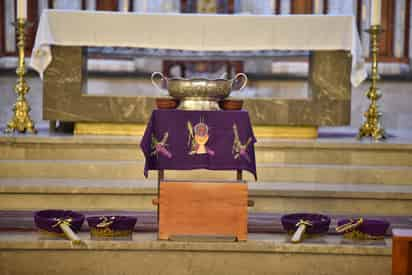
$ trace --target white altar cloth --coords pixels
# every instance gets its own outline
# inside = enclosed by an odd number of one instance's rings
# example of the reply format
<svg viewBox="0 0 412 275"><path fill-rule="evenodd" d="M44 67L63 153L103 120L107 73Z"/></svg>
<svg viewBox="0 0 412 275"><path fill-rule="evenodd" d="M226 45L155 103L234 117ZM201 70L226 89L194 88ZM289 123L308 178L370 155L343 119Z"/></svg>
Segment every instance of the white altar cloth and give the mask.
<svg viewBox="0 0 412 275"><path fill-rule="evenodd" d="M42 13L38 28L30 64L41 76L52 60L50 45L71 46L132 47L209 51L285 50L348 50L352 55L352 70L351 81L354 86L359 85L367 76L358 33L354 16L296 15L228 15L194 14L152 14L86 11L46 10Z"/></svg>

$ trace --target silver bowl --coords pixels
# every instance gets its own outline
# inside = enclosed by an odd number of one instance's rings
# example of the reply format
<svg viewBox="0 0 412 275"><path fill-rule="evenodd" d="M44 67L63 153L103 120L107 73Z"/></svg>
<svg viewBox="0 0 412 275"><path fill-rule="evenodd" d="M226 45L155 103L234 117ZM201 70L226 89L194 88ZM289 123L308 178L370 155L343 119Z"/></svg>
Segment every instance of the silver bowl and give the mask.
<svg viewBox="0 0 412 275"><path fill-rule="evenodd" d="M189 110L220 110L218 102L224 99L230 95L234 82L239 79L243 80L239 89L240 91L246 86L248 78L245 73L237 73L233 79L217 79L195 78L191 79L181 78L166 78L161 72L154 72L151 78L153 85L160 90L164 83L167 88L169 95L181 102L178 109Z"/></svg>

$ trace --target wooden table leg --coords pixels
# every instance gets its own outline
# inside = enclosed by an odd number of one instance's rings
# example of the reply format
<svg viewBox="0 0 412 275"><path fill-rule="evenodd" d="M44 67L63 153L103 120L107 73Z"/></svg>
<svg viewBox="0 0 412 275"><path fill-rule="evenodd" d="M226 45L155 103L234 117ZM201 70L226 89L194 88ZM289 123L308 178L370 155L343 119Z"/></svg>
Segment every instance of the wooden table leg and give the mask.
<svg viewBox="0 0 412 275"><path fill-rule="evenodd" d="M56 121L54 120L50 120L49 123L49 132L54 133L56 132L57 128Z"/></svg>
<svg viewBox="0 0 412 275"><path fill-rule="evenodd" d="M237 170L237 176L236 177L237 181L243 181L243 175L242 170Z"/></svg>
<svg viewBox="0 0 412 275"><path fill-rule="evenodd" d="M160 201L160 184L164 179L164 170L158 170L157 191L157 198L158 202L161 202ZM159 203L157 205L157 225L159 229L159 224L160 210L159 212L160 203ZM158 231L159 233L159 230Z"/></svg>

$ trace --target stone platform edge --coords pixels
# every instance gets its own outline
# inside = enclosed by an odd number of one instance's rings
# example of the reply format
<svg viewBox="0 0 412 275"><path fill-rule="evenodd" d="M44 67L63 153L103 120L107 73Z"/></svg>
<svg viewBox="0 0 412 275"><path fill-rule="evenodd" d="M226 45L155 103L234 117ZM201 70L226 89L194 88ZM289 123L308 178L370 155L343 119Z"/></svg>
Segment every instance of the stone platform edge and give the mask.
<svg viewBox="0 0 412 275"><path fill-rule="evenodd" d="M32 232L0 232L0 250L91 250L126 250L149 251L185 251L208 252L271 253L295 253L318 254L347 255L378 256L391 256L392 250L392 242L389 237L377 243L363 242L343 244L340 242L345 241L341 236L335 236L327 235L315 240L298 244L292 244L287 242L285 234L261 234L257 233L249 234L249 240L244 242L206 242L198 241L194 242L176 241L160 241L156 240L156 233L134 233L132 241L127 241L101 240L103 241L90 240L89 233L80 233L79 236L84 241L84 245L73 245L70 241L62 240L39 240L37 234Z"/></svg>

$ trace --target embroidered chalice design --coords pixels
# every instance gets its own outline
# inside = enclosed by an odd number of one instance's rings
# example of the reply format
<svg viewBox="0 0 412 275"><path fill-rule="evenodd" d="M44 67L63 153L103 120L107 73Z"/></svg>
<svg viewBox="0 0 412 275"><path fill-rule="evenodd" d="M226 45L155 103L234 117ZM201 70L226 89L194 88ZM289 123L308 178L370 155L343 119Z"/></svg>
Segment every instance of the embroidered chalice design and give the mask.
<svg viewBox="0 0 412 275"><path fill-rule="evenodd" d="M193 127L190 121L188 121L187 123L188 133L189 131L188 140L188 145L190 148L189 155L200 154L210 154L208 155L214 156L215 152L206 146L207 143L209 139L209 129L208 125L201 121L198 123Z"/></svg>
<svg viewBox="0 0 412 275"><path fill-rule="evenodd" d="M170 159L172 158L172 154L171 153L167 148L167 144L166 144L168 137L168 132L165 132L161 141L159 142L154 135L152 135L152 139L151 146L152 150L151 155L156 155L160 154Z"/></svg>
<svg viewBox="0 0 412 275"><path fill-rule="evenodd" d="M250 136L247 140L245 144L242 144L242 143L239 136L238 131L236 124L233 124L234 139L232 149L232 155L233 153L235 159L240 159L241 156L249 162L251 161L248 154L247 149L248 145L252 142L252 138Z"/></svg>

